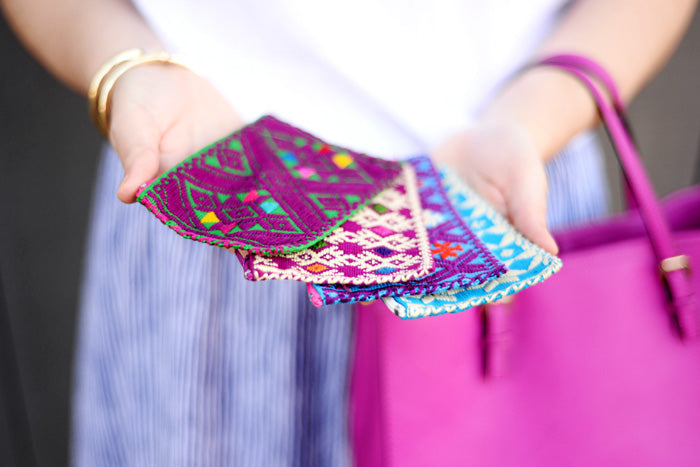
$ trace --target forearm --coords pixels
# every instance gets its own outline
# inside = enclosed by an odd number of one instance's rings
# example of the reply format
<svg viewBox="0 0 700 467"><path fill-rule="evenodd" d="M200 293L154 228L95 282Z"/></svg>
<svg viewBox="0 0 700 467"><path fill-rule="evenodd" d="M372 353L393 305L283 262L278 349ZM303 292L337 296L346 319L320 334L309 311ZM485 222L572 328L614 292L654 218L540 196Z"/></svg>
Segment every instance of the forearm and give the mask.
<svg viewBox="0 0 700 467"><path fill-rule="evenodd" d="M650 0L643 2L636 0L583 0L576 2L532 59L559 52L571 52L585 55L597 61L609 71L618 85L624 100L629 101L665 63L677 46L691 19L697 0ZM508 84L487 108L482 116L486 120L509 121L523 127L530 135L543 158L550 158L577 133L596 123L597 116L592 99L583 86L574 78L561 71L550 68L537 68L526 71Z"/></svg>
<svg viewBox="0 0 700 467"><path fill-rule="evenodd" d="M82 94L86 94L91 78L101 65L118 52L135 47L150 50L160 50L162 46L157 38L128 0L0 0L0 4L9 22L23 43L44 66L69 87Z"/></svg>

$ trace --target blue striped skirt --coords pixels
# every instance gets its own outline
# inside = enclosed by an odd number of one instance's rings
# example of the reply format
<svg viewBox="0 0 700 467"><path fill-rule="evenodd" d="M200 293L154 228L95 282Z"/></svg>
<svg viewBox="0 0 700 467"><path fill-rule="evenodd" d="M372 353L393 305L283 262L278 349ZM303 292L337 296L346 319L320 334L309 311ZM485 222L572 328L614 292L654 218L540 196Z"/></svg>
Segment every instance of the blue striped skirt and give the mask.
<svg viewBox="0 0 700 467"><path fill-rule="evenodd" d="M172 466L207 465L275 466L300 465L342 466L351 464L346 409L352 322L350 307L341 305L318 310L309 303L303 284L287 281L245 282L236 258L227 251L183 239L157 222L145 208L120 204L115 195L122 171L116 155L108 148L102 156L93 207L80 312L73 407L72 460L77 466ZM582 135L548 165L549 187L549 221L552 228L596 217L606 210L606 192L601 158L591 134Z"/></svg>

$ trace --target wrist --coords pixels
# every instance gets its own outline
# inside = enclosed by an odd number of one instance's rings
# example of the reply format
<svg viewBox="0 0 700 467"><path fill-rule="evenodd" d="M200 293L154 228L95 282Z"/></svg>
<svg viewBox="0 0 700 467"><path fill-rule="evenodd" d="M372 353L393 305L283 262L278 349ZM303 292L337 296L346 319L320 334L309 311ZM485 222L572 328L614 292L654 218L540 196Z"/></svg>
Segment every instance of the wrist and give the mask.
<svg viewBox="0 0 700 467"><path fill-rule="evenodd" d="M560 70L544 67L535 67L527 69L506 85L480 116L480 120L489 124L512 126L526 133L543 162L550 158L578 133L594 125L597 120L596 108L585 87L580 84L577 79Z"/></svg>
<svg viewBox="0 0 700 467"><path fill-rule="evenodd" d="M96 72L91 81L88 93L89 107L90 114L96 126L103 136L108 137L110 120L111 94L115 86L122 76L134 68L152 64L175 65L191 71L189 67L168 53L163 51L159 52L147 53L140 49L128 49L111 58Z"/></svg>

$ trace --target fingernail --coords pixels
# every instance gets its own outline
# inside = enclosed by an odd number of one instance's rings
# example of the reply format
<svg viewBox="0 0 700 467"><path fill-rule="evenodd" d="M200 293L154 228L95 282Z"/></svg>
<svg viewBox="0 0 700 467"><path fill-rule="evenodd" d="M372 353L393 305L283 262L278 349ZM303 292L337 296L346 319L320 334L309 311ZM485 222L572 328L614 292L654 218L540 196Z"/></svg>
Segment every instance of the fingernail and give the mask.
<svg viewBox="0 0 700 467"><path fill-rule="evenodd" d="M559 247L556 241L552 240L553 254L556 255L559 253Z"/></svg>

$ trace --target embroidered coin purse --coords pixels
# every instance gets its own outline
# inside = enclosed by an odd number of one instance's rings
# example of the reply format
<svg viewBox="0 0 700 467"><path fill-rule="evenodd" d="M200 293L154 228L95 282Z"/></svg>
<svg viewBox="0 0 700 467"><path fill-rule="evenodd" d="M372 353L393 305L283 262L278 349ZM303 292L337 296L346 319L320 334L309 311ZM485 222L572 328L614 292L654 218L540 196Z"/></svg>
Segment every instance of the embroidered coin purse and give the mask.
<svg viewBox="0 0 700 467"><path fill-rule="evenodd" d="M451 290L437 294L389 297L383 299L384 303L401 318L416 318L462 311L474 306L490 303L547 279L562 267L561 260L528 241L493 208L470 189L451 169L442 168L440 174L450 201L456 208L459 214L482 242L492 251L496 258L506 266L507 272L501 276L480 284L475 284L469 287Z"/></svg>
<svg viewBox="0 0 700 467"><path fill-rule="evenodd" d="M411 164L404 164L401 173L388 188L379 193L371 202L320 242L301 251L282 255L266 256L239 250L235 251L243 267L245 276L249 280L287 279L322 284L347 284L364 285L406 281L424 276L435 269L426 229L421 216L421 207L418 195L415 172Z"/></svg>
<svg viewBox="0 0 700 467"><path fill-rule="evenodd" d="M298 251L317 243L368 203L401 173L401 164L368 156L337 146L330 145L314 136L270 116L265 116L191 156L140 191L138 199L164 223L183 237L227 248L249 250L259 254L277 254Z"/></svg>
<svg viewBox="0 0 700 467"><path fill-rule="evenodd" d="M505 268L464 223L451 204L442 186L440 178L428 157L418 157L409 161L416 171L418 183L418 189L436 270L425 277L404 282L363 286L307 284L310 300L317 306L322 306L337 303L351 303L361 301L368 301L387 296L420 295L443 292L456 288L461 288L485 282L506 272Z"/></svg>

